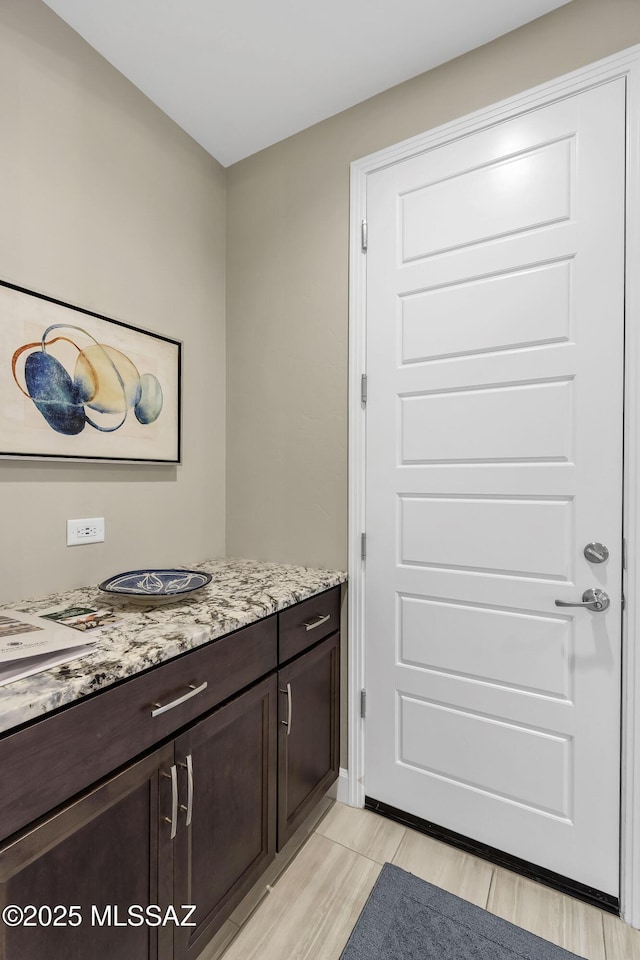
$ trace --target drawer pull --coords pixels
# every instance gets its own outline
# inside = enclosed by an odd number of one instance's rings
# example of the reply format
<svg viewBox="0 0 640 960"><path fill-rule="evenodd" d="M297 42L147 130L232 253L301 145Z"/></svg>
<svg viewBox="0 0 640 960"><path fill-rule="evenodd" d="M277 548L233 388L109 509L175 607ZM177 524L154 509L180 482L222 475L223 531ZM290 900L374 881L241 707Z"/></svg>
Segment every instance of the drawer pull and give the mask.
<svg viewBox="0 0 640 960"><path fill-rule="evenodd" d="M176 766L172 764L170 774L163 771L162 774L163 778L171 779L172 799L172 809L171 818L164 816L164 821L171 824L170 840L175 838L177 830L178 808L178 794L177 771Z"/></svg>
<svg viewBox="0 0 640 960"><path fill-rule="evenodd" d="M289 736L291 732L292 720L292 703L291 684L287 682L286 688L281 688L279 692L287 694L287 720L282 720L281 723L287 727L287 736Z"/></svg>
<svg viewBox="0 0 640 960"><path fill-rule="evenodd" d="M182 704L188 700L202 692L207 688L208 682L206 680L198 686L191 684L187 693L176 699L166 704L162 705L158 703L154 703L151 713L152 718L158 716Z"/></svg>
<svg viewBox="0 0 640 960"><path fill-rule="evenodd" d="M187 805L181 804L180 809L186 812L186 818L185 823L187 827L190 826L192 820L194 787L193 772L192 755L190 754L185 757L185 762L179 765L187 770L188 786L188 794Z"/></svg>
<svg viewBox="0 0 640 960"><path fill-rule="evenodd" d="M309 631L318 627L327 622L331 618L331 613L326 615L320 615L316 620L309 622L304 622L303 625L306 631Z"/></svg>

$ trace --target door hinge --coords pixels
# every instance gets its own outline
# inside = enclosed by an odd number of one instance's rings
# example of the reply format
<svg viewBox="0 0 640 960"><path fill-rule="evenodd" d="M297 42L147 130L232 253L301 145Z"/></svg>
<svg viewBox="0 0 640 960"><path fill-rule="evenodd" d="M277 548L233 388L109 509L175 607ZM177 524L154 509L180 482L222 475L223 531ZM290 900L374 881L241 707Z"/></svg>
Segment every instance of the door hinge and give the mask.
<svg viewBox="0 0 640 960"><path fill-rule="evenodd" d="M361 220L361 248L362 252L366 252L368 247L368 224L366 220Z"/></svg>
<svg viewBox="0 0 640 960"><path fill-rule="evenodd" d="M367 401L367 397L368 381L367 374L361 374L361 404L366 405Z"/></svg>
<svg viewBox="0 0 640 960"><path fill-rule="evenodd" d="M360 696L360 715L363 720L366 716L366 690L362 688Z"/></svg>
<svg viewBox="0 0 640 960"><path fill-rule="evenodd" d="M364 560L366 559L366 533L361 533L361 559Z"/></svg>

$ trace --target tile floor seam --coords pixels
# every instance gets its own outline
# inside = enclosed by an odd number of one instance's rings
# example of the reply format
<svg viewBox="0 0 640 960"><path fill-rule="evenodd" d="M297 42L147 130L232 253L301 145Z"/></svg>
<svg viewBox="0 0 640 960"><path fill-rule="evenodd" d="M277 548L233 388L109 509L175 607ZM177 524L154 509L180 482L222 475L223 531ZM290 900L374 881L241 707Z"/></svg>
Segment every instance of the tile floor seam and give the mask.
<svg viewBox="0 0 640 960"><path fill-rule="evenodd" d="M604 943L603 953L605 960L632 960L632 958L622 957L614 955L614 953L609 951L608 942L613 940L613 938L608 938L605 928L605 924L604 913L601 913L601 920L603 935L603 945ZM616 919L620 919L618 916ZM613 949L613 943L612 945L612 951Z"/></svg>
<svg viewBox="0 0 640 960"><path fill-rule="evenodd" d="M322 814L309 832L309 835L319 832L320 827L333 809L336 805L337 801L334 800L326 809Z"/></svg>
<svg viewBox="0 0 640 960"><path fill-rule="evenodd" d="M381 868L383 864L380 861L361 852L346 844L334 839L321 834L321 836L328 841L337 845L350 852L355 854L363 859L375 864ZM383 861L387 863L392 861Z"/></svg>
<svg viewBox="0 0 640 960"><path fill-rule="evenodd" d="M393 863L399 851L401 845L407 833L407 828L403 826L402 832L397 845L394 852L393 856L389 862Z"/></svg>
<svg viewBox="0 0 640 960"><path fill-rule="evenodd" d="M494 887L496 876L496 870L494 866L491 871L491 877L487 893L486 901L484 909L488 912L491 912L489 906Z"/></svg>
<svg viewBox="0 0 640 960"><path fill-rule="evenodd" d="M616 957L609 957L609 951L607 947L607 936L605 932L604 925L604 917L600 916L600 923L602 927L602 952L605 960L616 960Z"/></svg>

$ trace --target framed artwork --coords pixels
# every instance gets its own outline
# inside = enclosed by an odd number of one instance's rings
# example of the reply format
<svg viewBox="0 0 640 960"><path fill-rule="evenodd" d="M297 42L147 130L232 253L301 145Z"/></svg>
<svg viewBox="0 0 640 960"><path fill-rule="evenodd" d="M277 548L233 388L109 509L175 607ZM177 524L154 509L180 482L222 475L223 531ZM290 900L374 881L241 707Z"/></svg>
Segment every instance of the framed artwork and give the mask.
<svg viewBox="0 0 640 960"><path fill-rule="evenodd" d="M0 280L0 458L23 458L170 463L180 463L181 343L25 289Z"/></svg>

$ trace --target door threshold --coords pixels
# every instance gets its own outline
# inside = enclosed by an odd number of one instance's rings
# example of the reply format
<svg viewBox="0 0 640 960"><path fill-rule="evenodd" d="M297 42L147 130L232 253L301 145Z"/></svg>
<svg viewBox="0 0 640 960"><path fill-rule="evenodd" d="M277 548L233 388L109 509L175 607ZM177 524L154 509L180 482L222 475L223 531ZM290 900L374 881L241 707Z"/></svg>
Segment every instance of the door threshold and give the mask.
<svg viewBox="0 0 640 960"><path fill-rule="evenodd" d="M516 873L616 916L620 916L619 898L578 882L445 828L365 795L364 808L403 825Z"/></svg>

